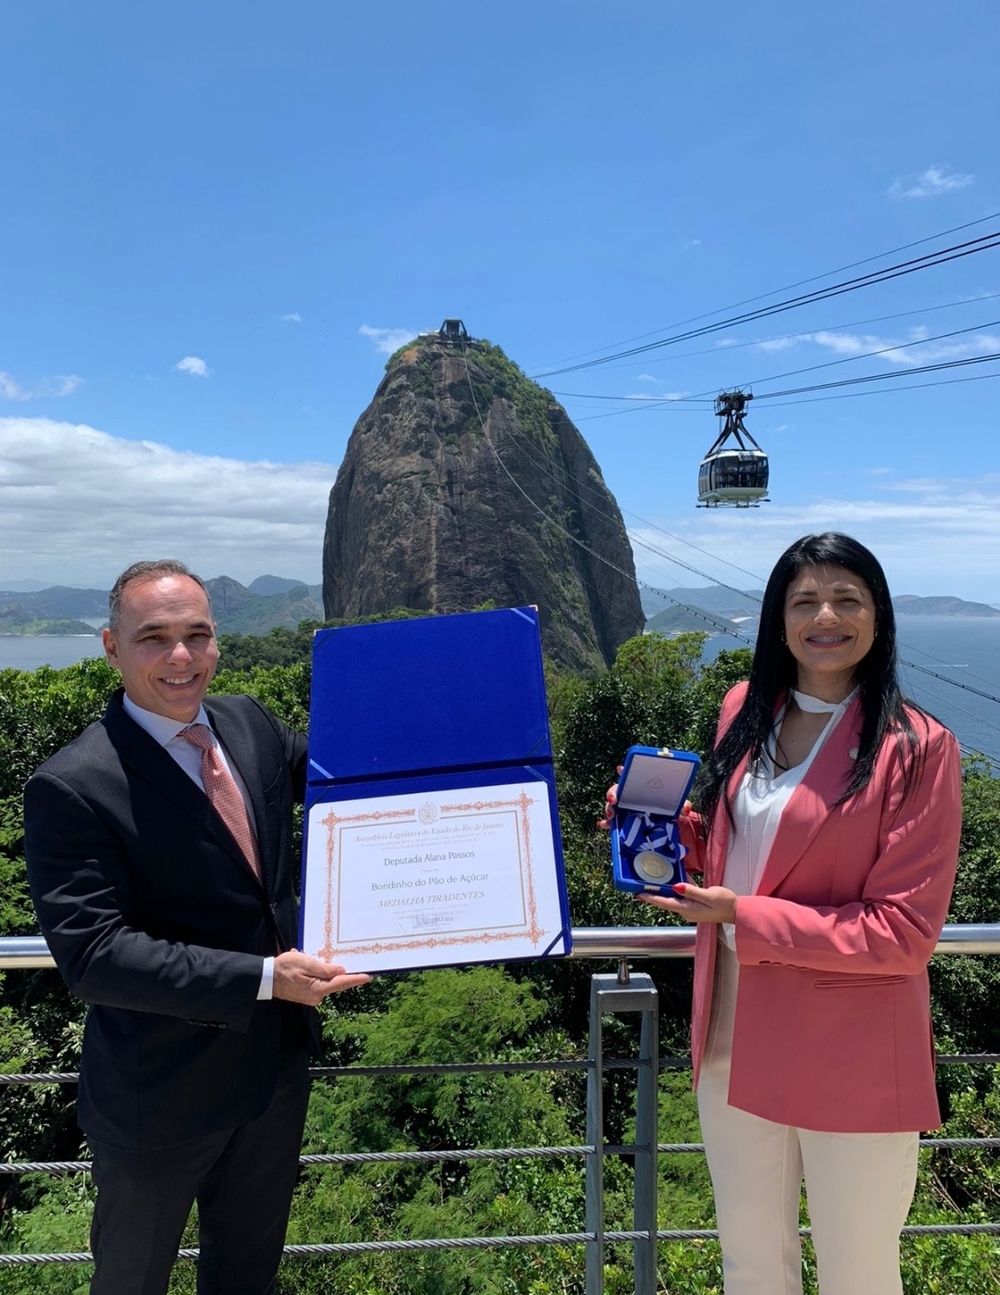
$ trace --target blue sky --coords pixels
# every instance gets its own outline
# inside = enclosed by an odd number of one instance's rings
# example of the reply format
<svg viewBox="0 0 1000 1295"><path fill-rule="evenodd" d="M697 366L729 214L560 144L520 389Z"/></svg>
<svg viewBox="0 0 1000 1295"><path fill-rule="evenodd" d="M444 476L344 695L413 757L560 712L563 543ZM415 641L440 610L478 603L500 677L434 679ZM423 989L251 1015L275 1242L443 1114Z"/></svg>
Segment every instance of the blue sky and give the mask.
<svg viewBox="0 0 1000 1295"><path fill-rule="evenodd" d="M128 560L171 552L203 571L248 580L266 571L318 581L326 498L349 436L397 340L455 314L533 374L614 344L1000 211L996 4L978 0L954 6L777 3L692 5L505 0L287 4L210 0L166 6L9 0L0 11L0 250L0 577L106 584ZM995 448L997 382L990 379L903 391L793 405L760 398L769 390L1000 350L1000 261L997 250L629 361L545 379L577 420L638 538L737 585L749 580L681 543L685 540L758 573L799 533L837 525L874 546L899 592L952 593L1000 603L1000 469ZM772 503L751 513L694 509L696 466L717 430L709 406L650 407L583 397L709 393L750 380L758 397L747 423L772 455ZM701 583L690 573L637 546L639 574L656 585ZM906 342L906 349L784 381L786 372ZM889 261L1000 228L999 218ZM998 362L912 381L1000 373Z"/></svg>

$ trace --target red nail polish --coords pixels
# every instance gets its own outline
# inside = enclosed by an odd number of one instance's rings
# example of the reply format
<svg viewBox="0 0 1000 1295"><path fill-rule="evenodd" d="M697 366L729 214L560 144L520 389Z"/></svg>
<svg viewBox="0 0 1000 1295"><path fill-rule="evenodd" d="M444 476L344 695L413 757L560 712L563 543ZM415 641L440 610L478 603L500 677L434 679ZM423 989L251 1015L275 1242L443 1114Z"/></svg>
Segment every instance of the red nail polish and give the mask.
<svg viewBox="0 0 1000 1295"><path fill-rule="evenodd" d="M683 897L685 893L686 887L686 883L675 883L670 887L674 892Z"/></svg>

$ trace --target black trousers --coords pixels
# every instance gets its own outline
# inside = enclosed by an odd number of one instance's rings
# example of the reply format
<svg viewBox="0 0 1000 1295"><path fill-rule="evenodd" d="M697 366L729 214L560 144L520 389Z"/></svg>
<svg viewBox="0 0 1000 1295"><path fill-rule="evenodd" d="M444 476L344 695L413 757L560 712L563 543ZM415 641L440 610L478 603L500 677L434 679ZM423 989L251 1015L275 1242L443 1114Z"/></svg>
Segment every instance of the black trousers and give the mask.
<svg viewBox="0 0 1000 1295"><path fill-rule="evenodd" d="M199 1223L198 1295L270 1295L274 1290L297 1172L309 1090L306 1049L297 1046L284 1057L275 1093L266 1111L252 1123L161 1150L135 1153L119 1151L91 1141L93 1177L98 1192L91 1232L91 1245L96 1265L90 1295L164 1295L192 1204L197 1200Z"/></svg>

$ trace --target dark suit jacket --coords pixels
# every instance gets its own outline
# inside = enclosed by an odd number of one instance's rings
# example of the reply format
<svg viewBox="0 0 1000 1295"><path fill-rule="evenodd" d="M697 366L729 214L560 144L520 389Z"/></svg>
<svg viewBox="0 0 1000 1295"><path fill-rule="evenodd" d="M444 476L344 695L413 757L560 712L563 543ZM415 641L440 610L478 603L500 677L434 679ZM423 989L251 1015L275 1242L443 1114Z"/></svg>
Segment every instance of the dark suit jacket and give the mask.
<svg viewBox="0 0 1000 1295"><path fill-rule="evenodd" d="M297 944L296 870L291 842L293 801L303 797L307 742L248 696L208 697L205 707L231 761L238 767L252 801L262 861L263 885L257 880L228 829L204 794L163 748L126 714L119 689L100 720L42 765L25 786L26 854L32 895L43 933L70 990L91 1004L85 1029L77 1117L88 1136L121 1150L142 1150L168 1146L251 1121L264 1111L275 1088L283 1030L307 1033L312 1012L275 1001L256 1001L264 958Z"/></svg>

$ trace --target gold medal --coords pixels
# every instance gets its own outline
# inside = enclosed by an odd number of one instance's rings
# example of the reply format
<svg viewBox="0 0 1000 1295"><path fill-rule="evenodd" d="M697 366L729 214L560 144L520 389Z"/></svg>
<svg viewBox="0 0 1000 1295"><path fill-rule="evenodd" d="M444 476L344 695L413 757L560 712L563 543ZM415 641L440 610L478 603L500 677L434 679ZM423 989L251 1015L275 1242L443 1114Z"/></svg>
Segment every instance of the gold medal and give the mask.
<svg viewBox="0 0 1000 1295"><path fill-rule="evenodd" d="M664 856L654 851L644 851L634 856L633 867L637 875L643 880L655 883L659 883L672 874L674 869L672 861Z"/></svg>

